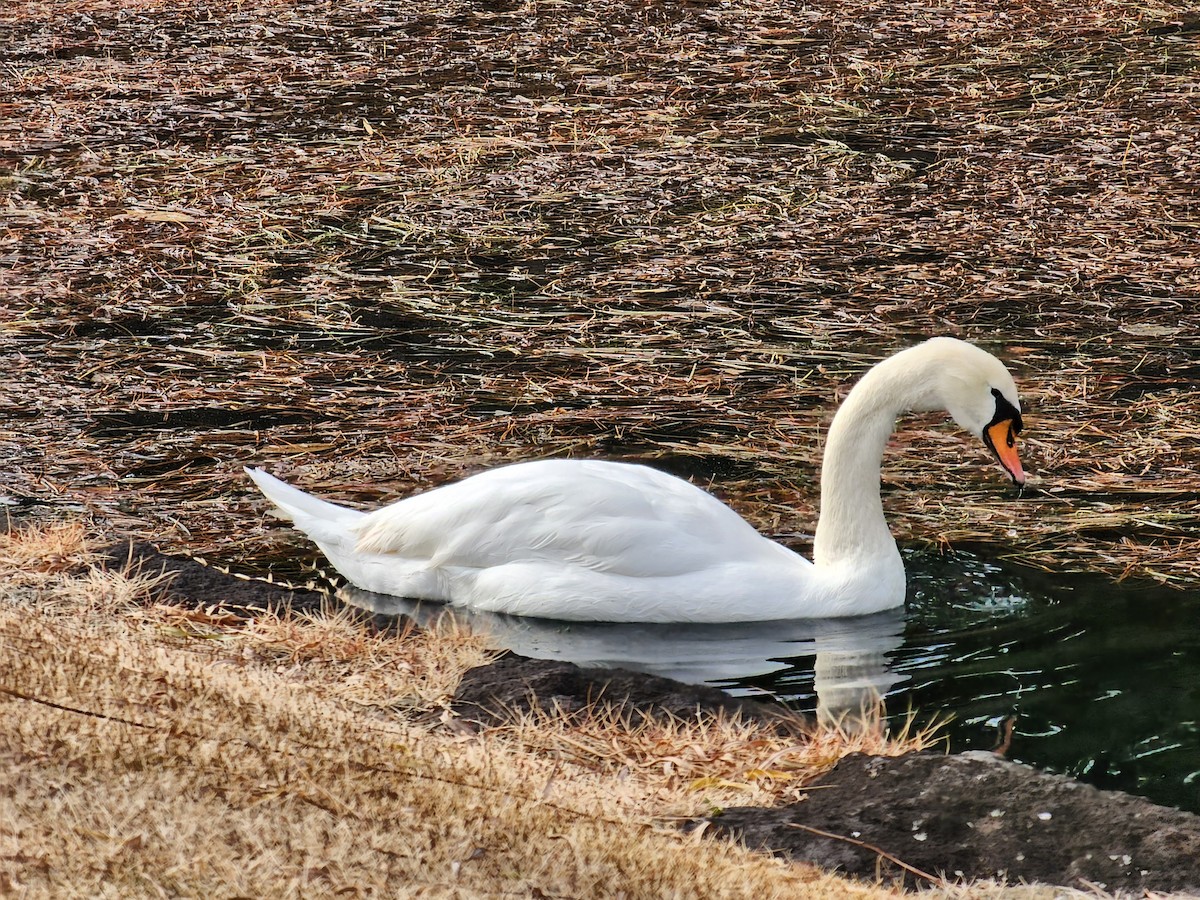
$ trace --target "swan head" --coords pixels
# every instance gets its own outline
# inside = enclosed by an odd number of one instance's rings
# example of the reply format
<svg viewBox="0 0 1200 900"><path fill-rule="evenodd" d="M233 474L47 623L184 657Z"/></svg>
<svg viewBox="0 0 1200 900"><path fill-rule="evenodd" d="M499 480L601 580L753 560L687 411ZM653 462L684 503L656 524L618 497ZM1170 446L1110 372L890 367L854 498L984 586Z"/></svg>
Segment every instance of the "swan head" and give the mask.
<svg viewBox="0 0 1200 900"><path fill-rule="evenodd" d="M944 408L960 427L981 439L1016 485L1024 485L1025 477L1017 450L1016 437L1022 427L1019 397L1014 380L1002 362L989 353L969 343L948 337L938 337L928 341L914 349L926 357L925 376L929 390L926 394L928 408Z"/></svg>

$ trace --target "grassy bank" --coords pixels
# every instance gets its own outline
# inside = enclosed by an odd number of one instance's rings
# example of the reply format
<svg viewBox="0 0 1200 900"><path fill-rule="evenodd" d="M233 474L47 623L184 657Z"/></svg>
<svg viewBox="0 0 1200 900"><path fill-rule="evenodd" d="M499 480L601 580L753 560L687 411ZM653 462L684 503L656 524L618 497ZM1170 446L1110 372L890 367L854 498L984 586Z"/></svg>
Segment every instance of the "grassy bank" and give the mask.
<svg viewBox="0 0 1200 900"><path fill-rule="evenodd" d="M923 744L920 734L895 741L823 731L803 740L757 724L710 718L629 727L603 714L530 720L478 731L458 722L445 705L463 671L490 658L477 638L453 632L380 635L342 615L238 617L218 607L184 608L156 602L162 586L154 578L97 567L81 526L16 531L0 539L0 707L0 759L9 775L0 803L0 888L7 894L37 896L695 896L882 897L890 890L857 885L673 829L677 817L709 813L725 804L789 799L849 749L896 753Z"/></svg>

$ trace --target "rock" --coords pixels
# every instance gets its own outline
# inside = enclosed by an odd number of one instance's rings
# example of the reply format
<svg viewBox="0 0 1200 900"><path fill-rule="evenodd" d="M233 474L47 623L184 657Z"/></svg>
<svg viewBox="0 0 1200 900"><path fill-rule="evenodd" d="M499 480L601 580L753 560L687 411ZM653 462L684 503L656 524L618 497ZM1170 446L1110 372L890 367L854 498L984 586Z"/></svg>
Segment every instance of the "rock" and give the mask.
<svg viewBox="0 0 1200 900"><path fill-rule="evenodd" d="M320 609L327 600L325 595L317 591L297 589L236 576L209 566L190 558L163 554L149 543L130 543L117 544L103 552L101 565L105 568L127 570L148 575L166 573L171 576L163 599L172 603L210 606L217 605L232 610L277 610L303 611Z"/></svg>
<svg viewBox="0 0 1200 900"><path fill-rule="evenodd" d="M873 880L879 872L913 883L924 882L877 851L923 872L951 880L991 878L1071 886L1097 885L1112 891L1200 891L1200 816L1161 806L1124 793L1103 791L1062 776L1050 775L982 751L949 755L925 752L894 758L850 755L816 783L804 800L776 810L742 806L689 824L693 828L703 821L711 832L734 836L783 856Z"/></svg>
<svg viewBox="0 0 1200 900"><path fill-rule="evenodd" d="M666 678L620 669L585 669L567 662L531 659L507 652L492 664L472 669L467 672L453 699L453 710L464 718L487 726L512 720L512 711L526 712L536 707L547 711L578 712L598 701L611 706L636 722L646 717L670 717L694 719L698 712L740 714L747 720L767 722L787 728L782 716L771 707L753 701L736 699L717 689L680 683Z"/></svg>

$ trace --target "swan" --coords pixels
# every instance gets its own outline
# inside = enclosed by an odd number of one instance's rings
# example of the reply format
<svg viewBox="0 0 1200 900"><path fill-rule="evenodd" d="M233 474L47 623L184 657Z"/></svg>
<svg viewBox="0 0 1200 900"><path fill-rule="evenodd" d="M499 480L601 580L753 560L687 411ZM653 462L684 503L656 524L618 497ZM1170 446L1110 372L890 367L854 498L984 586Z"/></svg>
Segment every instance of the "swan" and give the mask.
<svg viewBox="0 0 1200 900"><path fill-rule="evenodd" d="M944 410L966 431L979 437L1018 487L1025 479L1015 443L1022 424L1016 383L1000 360L969 342L937 336L884 359L866 372L844 401L829 427L822 466L820 512L811 561L763 536L727 506L694 484L646 466L612 461L552 459L500 466L367 513L322 501L256 468L244 470L271 502L319 547L337 571L356 587L372 592L448 603L490 612L573 621L665 623L711 623L868 615L904 604L906 584L902 560L884 516L880 494L880 468L886 443L901 412Z"/></svg>

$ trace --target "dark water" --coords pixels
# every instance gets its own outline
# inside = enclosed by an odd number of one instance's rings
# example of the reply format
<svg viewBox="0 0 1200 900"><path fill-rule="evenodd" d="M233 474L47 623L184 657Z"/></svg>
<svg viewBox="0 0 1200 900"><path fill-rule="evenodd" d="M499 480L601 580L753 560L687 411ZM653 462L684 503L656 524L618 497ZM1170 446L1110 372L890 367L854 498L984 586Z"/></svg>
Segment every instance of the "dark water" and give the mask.
<svg viewBox="0 0 1200 900"><path fill-rule="evenodd" d="M528 656L567 659L584 665L623 666L695 683L710 682L742 695L767 694L800 709L835 716L854 709L875 691L885 696L889 714L899 721L910 708L920 725L938 714L954 716L946 731L952 750L996 748L1011 722L1008 758L1072 775L1101 787L1137 793L1161 803L1200 812L1200 595L1125 585L1085 577L1055 578L957 553L952 556L913 555L909 559L909 607L869 618L712 626L565 623L456 612L456 616L495 634L498 643ZM385 611L413 611L411 603L355 592L350 601ZM439 609L417 607L418 617L437 613Z"/></svg>
<svg viewBox="0 0 1200 900"><path fill-rule="evenodd" d="M910 708L918 712L918 721L939 710L955 716L947 732L953 749L992 749L1001 742L1007 721L1013 725L1008 757L1104 787L1139 794L1173 806L1200 812L1200 594L1118 584L1101 578L1055 577L1009 568L959 553L951 558L911 557L908 562L910 588L902 639L889 654L889 671L900 679L888 691L888 709L894 716ZM791 667L737 683L814 707L813 656L790 658Z"/></svg>

